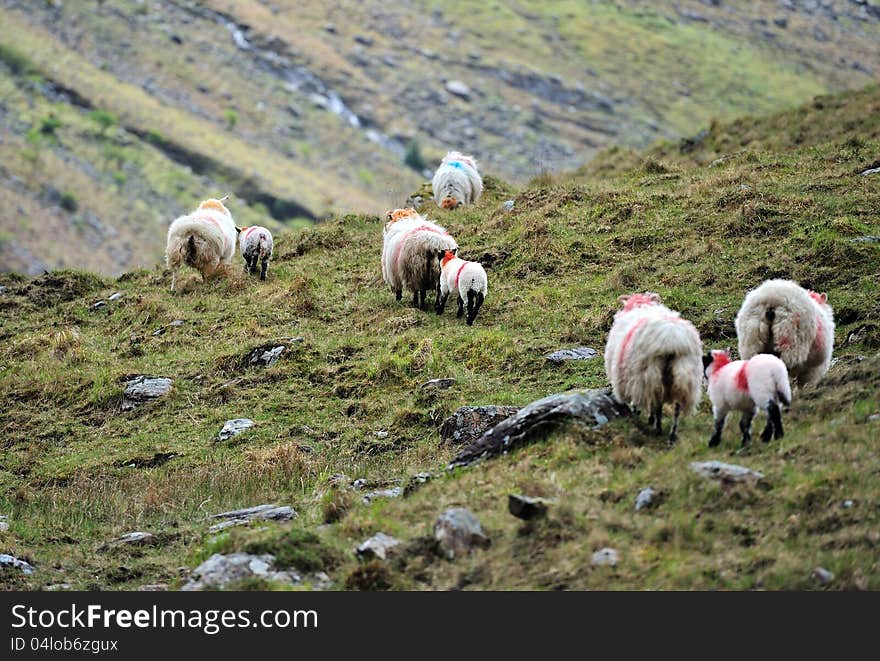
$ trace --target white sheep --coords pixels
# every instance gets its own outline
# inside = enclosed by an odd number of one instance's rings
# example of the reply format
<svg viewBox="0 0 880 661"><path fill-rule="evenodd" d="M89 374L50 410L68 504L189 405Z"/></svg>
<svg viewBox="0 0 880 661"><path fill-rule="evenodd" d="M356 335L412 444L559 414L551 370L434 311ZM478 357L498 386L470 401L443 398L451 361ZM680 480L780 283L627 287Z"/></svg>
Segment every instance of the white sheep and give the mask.
<svg viewBox="0 0 880 661"><path fill-rule="evenodd" d="M442 314L450 292L456 292L458 296L458 304L457 317L462 317L465 299L467 303L467 324L472 325L488 291L487 276L485 270L479 262L466 261L457 257L451 250L445 250L438 254L441 266L440 283L440 294L436 302L435 308L438 315Z"/></svg>
<svg viewBox="0 0 880 661"><path fill-rule="evenodd" d="M185 264L199 271L204 280L216 273L222 265L231 264L235 253L236 243L236 227L230 212L224 205L229 196L219 199L210 199L203 201L193 213L175 219L171 224L168 231L166 249L166 264L172 271L171 291L175 290L178 271Z"/></svg>
<svg viewBox="0 0 880 661"><path fill-rule="evenodd" d="M267 228L256 225L239 229L239 243L242 256L245 260L247 269L251 274L255 274L259 262L260 266L260 280L266 279L269 262L272 256L274 244L272 234Z"/></svg>
<svg viewBox="0 0 880 661"><path fill-rule="evenodd" d="M679 417L682 412L689 413L695 409L701 397L702 367L702 344L696 327L662 304L657 293L648 292L619 297L624 307L616 313L605 349L605 366L615 397L621 402L649 412L649 422L660 435L663 403L674 403L674 418L669 437L670 445L676 442Z"/></svg>
<svg viewBox="0 0 880 661"><path fill-rule="evenodd" d="M384 278L394 292L397 300L401 300L404 287L413 291L413 306L418 307L424 306L427 291L431 290L439 294L439 277L440 269L437 257L438 251L450 250L457 251L458 245L444 228L413 212L402 215L398 220L391 220L387 223L384 235L382 259Z"/></svg>
<svg viewBox="0 0 880 661"><path fill-rule="evenodd" d="M432 189L435 202L440 207L446 209L453 209L461 205L469 205L476 204L482 194L483 184L476 161L472 156L464 155L457 151L451 151L446 154L434 175L432 182Z"/></svg>
<svg viewBox="0 0 880 661"><path fill-rule="evenodd" d="M752 421L759 408L767 413L768 422L761 436L763 442L782 438L784 433L780 408L780 404L788 406L792 398L787 369L783 361L771 354L758 354L747 360L730 361L729 351L714 350L702 358L708 380L708 394L713 406L714 422L714 432L708 444L712 447L719 445L727 414L732 411L742 411L740 426L743 448L750 442Z"/></svg>
<svg viewBox="0 0 880 661"><path fill-rule="evenodd" d="M812 384L820 380L830 367L834 341L834 322L833 311L827 302L827 295L806 290L792 280L775 279L766 281L747 294L735 320L740 355L744 360L760 353L771 353L778 356L785 364L794 380L801 386Z"/></svg>

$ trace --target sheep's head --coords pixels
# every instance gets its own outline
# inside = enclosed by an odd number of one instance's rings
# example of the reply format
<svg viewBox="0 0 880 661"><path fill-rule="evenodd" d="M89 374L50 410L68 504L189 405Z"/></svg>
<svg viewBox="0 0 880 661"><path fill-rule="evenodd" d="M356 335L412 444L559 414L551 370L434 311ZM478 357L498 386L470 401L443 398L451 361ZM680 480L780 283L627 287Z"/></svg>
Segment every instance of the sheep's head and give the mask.
<svg viewBox="0 0 880 661"><path fill-rule="evenodd" d="M218 199L210 198L204 201L199 205L199 209L211 209L220 211L225 214L231 216L230 213L224 204L229 198L228 194L222 198Z"/></svg>
<svg viewBox="0 0 880 661"><path fill-rule="evenodd" d="M446 266L448 262L456 258L456 250L450 250L438 250L438 256L440 260L441 268Z"/></svg>
<svg viewBox="0 0 880 661"><path fill-rule="evenodd" d="M722 350L712 350L702 358L704 371L707 375L710 374L731 362L730 355L730 347Z"/></svg>
<svg viewBox="0 0 880 661"><path fill-rule="evenodd" d="M827 305L827 293L818 293L812 290L809 290L808 294L817 304L822 305Z"/></svg>
<svg viewBox="0 0 880 661"><path fill-rule="evenodd" d="M451 210L457 208L460 204L459 200L451 196L447 196L440 202L440 207L444 209Z"/></svg>
<svg viewBox="0 0 880 661"><path fill-rule="evenodd" d="M646 292L644 293L635 293L631 295L623 295L618 298L618 302L623 305L623 311L629 311L639 307L661 304L661 299L659 294L652 292Z"/></svg>

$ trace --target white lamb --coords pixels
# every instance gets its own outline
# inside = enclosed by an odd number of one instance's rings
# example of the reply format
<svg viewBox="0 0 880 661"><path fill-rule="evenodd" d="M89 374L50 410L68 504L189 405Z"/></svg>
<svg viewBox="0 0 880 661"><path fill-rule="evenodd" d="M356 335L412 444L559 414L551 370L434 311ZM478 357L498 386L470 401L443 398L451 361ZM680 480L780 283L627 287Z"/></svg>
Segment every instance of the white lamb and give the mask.
<svg viewBox="0 0 880 661"><path fill-rule="evenodd" d="M438 315L442 314L450 292L456 292L458 296L458 304L457 317L462 317L464 309L464 301L467 300L467 325L472 325L488 291L487 276L485 270L479 262L466 261L457 257L452 251L447 250L439 254L441 267L440 282L440 294L436 302L435 308Z"/></svg>
<svg viewBox="0 0 880 661"><path fill-rule="evenodd" d="M252 226L239 229L239 242L241 253L246 263L247 270L252 274L256 274L258 263L260 264L260 280L266 279L269 262L272 256L274 244L272 234L267 228L260 226Z"/></svg>
<svg viewBox="0 0 880 661"><path fill-rule="evenodd" d="M458 245L444 228L428 220L413 211L404 215L397 220L390 220L385 229L382 258L384 278L394 292L397 300L401 300L403 289L407 288L413 292L413 307L423 307L428 289L439 295L439 280L440 268L437 256L438 252L448 250L457 251Z"/></svg>
<svg viewBox="0 0 880 661"><path fill-rule="evenodd" d="M713 406L714 420L714 432L708 444L712 447L719 445L727 414L731 411L739 410L743 412L740 424L743 448L750 442L752 421L759 407L767 413L768 422L761 436L762 442L768 442L773 437L780 439L784 434L780 408L780 404L788 406L792 398L787 369L783 361L770 354L758 354L747 360L730 361L729 351L714 350L703 358L708 380L708 394Z"/></svg>
<svg viewBox="0 0 880 661"><path fill-rule="evenodd" d="M669 437L670 445L676 442L679 417L682 412L689 413L695 409L701 397L702 367L702 345L697 329L677 313L662 305L658 293L648 292L619 297L624 309L617 312L605 347L605 367L615 396L618 400L639 410L648 410L649 422L660 435L663 403L674 403L674 418Z"/></svg>
<svg viewBox="0 0 880 661"><path fill-rule="evenodd" d="M469 205L476 204L482 194L483 184L478 168L477 163L474 158L456 151L451 151L446 154L434 175L432 182L432 188L434 199L438 206L445 209L453 209L461 205Z"/></svg>
<svg viewBox="0 0 880 661"><path fill-rule="evenodd" d="M199 271L204 280L216 273L224 265L231 264L235 253L236 243L236 228L232 216L224 204L228 196L219 199L209 199L202 202L196 211L188 215L177 218L170 225L167 236L166 255L167 266L172 269L171 291L175 290L178 271L185 264Z"/></svg>
<svg viewBox="0 0 880 661"><path fill-rule="evenodd" d="M829 370L834 342L834 322L833 311L827 302L827 295L806 290L793 281L777 279L767 281L748 293L735 320L740 355L744 360L760 353L771 353L778 356L785 364L794 380L801 386L816 383Z"/></svg>

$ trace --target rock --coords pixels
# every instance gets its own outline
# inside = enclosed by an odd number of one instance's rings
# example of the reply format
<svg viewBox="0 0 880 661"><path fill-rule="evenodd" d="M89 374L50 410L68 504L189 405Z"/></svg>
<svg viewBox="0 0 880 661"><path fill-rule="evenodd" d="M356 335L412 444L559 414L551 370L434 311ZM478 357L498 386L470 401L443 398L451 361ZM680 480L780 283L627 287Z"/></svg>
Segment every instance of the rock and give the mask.
<svg viewBox="0 0 880 661"><path fill-rule="evenodd" d="M853 500L849 499L842 501L841 506L845 509L849 509L853 507L854 507L855 503Z"/></svg>
<svg viewBox="0 0 880 661"><path fill-rule="evenodd" d="M867 176L880 173L880 167L875 167L868 169L864 170L861 174L863 176Z"/></svg>
<svg viewBox="0 0 880 661"><path fill-rule="evenodd" d="M357 478L351 483L352 489L359 490L363 488L367 485L367 481L362 478Z"/></svg>
<svg viewBox="0 0 880 661"><path fill-rule="evenodd" d="M813 577L819 582L824 585L829 584L835 577L833 573L826 569L822 567L816 567L813 571Z"/></svg>
<svg viewBox="0 0 880 661"><path fill-rule="evenodd" d="M386 489L369 492L362 497L362 501L365 505L369 505L374 500L382 498L397 498L403 495L403 491L401 487L395 487Z"/></svg>
<svg viewBox="0 0 880 661"><path fill-rule="evenodd" d="M6 286L0 286L0 295L1 295L5 294L7 289Z"/></svg>
<svg viewBox="0 0 880 661"><path fill-rule="evenodd" d="M773 23L778 27L782 29L787 28L788 24L788 18L781 16L774 18Z"/></svg>
<svg viewBox="0 0 880 661"><path fill-rule="evenodd" d="M156 399L165 395L171 390L172 380L164 377L156 377L141 375L126 381L126 387L123 394L122 410L132 410L138 406Z"/></svg>
<svg viewBox="0 0 880 661"><path fill-rule="evenodd" d="M542 499L529 497L520 495L510 494L508 497L508 509L511 514L516 517L525 520L530 520L545 517L548 509L546 501Z"/></svg>
<svg viewBox="0 0 880 661"><path fill-rule="evenodd" d="M158 538L150 533L137 531L128 533L104 543L98 549L98 551L104 551L121 546L131 545L132 546L146 546L158 544Z"/></svg>
<svg viewBox="0 0 880 661"><path fill-rule="evenodd" d="M168 584L164 583L158 583L156 584L145 584L138 587L136 591L143 592L149 592L168 591Z"/></svg>
<svg viewBox="0 0 880 661"><path fill-rule="evenodd" d="M6 532L9 530L8 517L5 515L0 515L0 532Z"/></svg>
<svg viewBox="0 0 880 661"><path fill-rule="evenodd" d="M337 32L337 27L332 23L327 23L324 27L325 31L329 33L334 34Z"/></svg>
<svg viewBox="0 0 880 661"><path fill-rule="evenodd" d="M3 553L5 554L0 554L0 567L7 568L12 568L21 570L24 574L28 575L33 574L36 570L32 565L11 555Z"/></svg>
<svg viewBox="0 0 880 661"><path fill-rule="evenodd" d="M212 589L223 588L232 583L251 578L261 578L293 584L300 584L303 578L294 571L277 571L273 569L274 556L270 554L254 555L244 553L214 554L194 570L189 580L180 590L185 591L195 591L207 588Z"/></svg>
<svg viewBox="0 0 880 661"><path fill-rule="evenodd" d="M425 382L419 387L423 390L444 390L450 388L457 381L453 378L436 378Z"/></svg>
<svg viewBox="0 0 880 661"><path fill-rule="evenodd" d="M562 362L572 360L577 361L588 360L599 355L595 349L587 347L580 347L573 349L564 349L556 351L546 356L547 361L557 364L561 364Z"/></svg>
<svg viewBox="0 0 880 661"><path fill-rule="evenodd" d="M184 320L180 319L176 319L169 324L169 326L173 327L177 327L181 326L185 323Z"/></svg>
<svg viewBox="0 0 880 661"><path fill-rule="evenodd" d="M373 45L374 41L373 39L364 35L356 35L354 38L355 41L360 44L369 47Z"/></svg>
<svg viewBox="0 0 880 661"><path fill-rule="evenodd" d="M850 240L850 242L861 243L875 243L880 242L880 236L864 236L860 237L856 237Z"/></svg>
<svg viewBox="0 0 880 661"><path fill-rule="evenodd" d="M268 349L261 347L254 350L250 355L248 364L252 366L262 366L269 367L275 364L286 348L283 346L276 346Z"/></svg>
<svg viewBox="0 0 880 661"><path fill-rule="evenodd" d="M254 426L254 421L247 418L239 418L226 421L217 436L216 441L225 441L238 435Z"/></svg>
<svg viewBox="0 0 880 661"><path fill-rule="evenodd" d="M380 439L383 439L388 438L389 434L390 433L386 430L379 430L375 432L375 436Z"/></svg>
<svg viewBox="0 0 880 661"><path fill-rule="evenodd" d="M762 480L764 476L762 473L740 466L732 464L728 464L714 460L705 462L693 462L689 465L691 470L706 478L718 480L725 484L748 483L754 484Z"/></svg>
<svg viewBox="0 0 880 661"><path fill-rule="evenodd" d="M433 474L428 472L420 472L410 478L403 490L403 496L406 497L414 492L423 485L433 479Z"/></svg>
<svg viewBox="0 0 880 661"><path fill-rule="evenodd" d="M814 26L813 31L813 36L815 40L820 42L824 42L829 40L829 36L818 26Z"/></svg>
<svg viewBox="0 0 880 661"><path fill-rule="evenodd" d="M504 211L509 212L513 211L515 205L515 201L511 199L512 200L507 200L502 204Z"/></svg>
<svg viewBox="0 0 880 661"><path fill-rule="evenodd" d="M591 560L591 566L609 566L613 567L617 566L619 559L618 552L614 549L609 547L605 547L593 553Z"/></svg>
<svg viewBox="0 0 880 661"><path fill-rule="evenodd" d="M92 310L97 310L102 308L106 306L107 305L106 301L102 300L100 300L95 303L91 305L89 309Z"/></svg>
<svg viewBox="0 0 880 661"><path fill-rule="evenodd" d="M870 421L876 421L880 420L880 414L872 414L868 416L867 420Z"/></svg>
<svg viewBox="0 0 880 661"><path fill-rule="evenodd" d="M470 99L471 91L468 85L461 81L457 80L451 80L446 83L445 87L448 92L466 101Z"/></svg>
<svg viewBox="0 0 880 661"><path fill-rule="evenodd" d="M434 525L433 534L441 554L450 560L470 554L474 548L488 548L492 542L484 532L478 519L471 511L465 508L451 508L441 513Z"/></svg>
<svg viewBox="0 0 880 661"><path fill-rule="evenodd" d="M224 519L222 521L209 527L208 532L213 533L219 532L230 527L246 525L255 520L268 521L284 521L291 520L297 517L296 511L289 506L278 506L274 504L264 504L248 508L230 511L212 515L211 519Z"/></svg>
<svg viewBox="0 0 880 661"><path fill-rule="evenodd" d="M156 336L157 337L162 335L166 332L166 328L164 327L159 327L151 333L152 336Z"/></svg>
<svg viewBox="0 0 880 661"><path fill-rule="evenodd" d="M442 442L456 445L473 442L477 439L486 431L519 411L518 407L504 406L486 405L488 406L469 406L461 407L442 423L439 432Z"/></svg>
<svg viewBox="0 0 880 661"><path fill-rule="evenodd" d="M364 560L373 559L386 560L390 551L401 543L399 539L392 537L381 532L379 532L358 546L355 552L358 558Z"/></svg>
<svg viewBox="0 0 880 661"><path fill-rule="evenodd" d="M635 510L640 511L644 509L650 508L656 505L656 499L658 494L652 487L648 486L640 491L635 502Z"/></svg>
<svg viewBox="0 0 880 661"><path fill-rule="evenodd" d="M109 296L107 300L111 302L121 299L124 295L120 292L115 292Z"/></svg>
<svg viewBox="0 0 880 661"><path fill-rule="evenodd" d="M71 590L72 588L71 584L67 583L57 583L48 585L43 588L46 591L64 591Z"/></svg>

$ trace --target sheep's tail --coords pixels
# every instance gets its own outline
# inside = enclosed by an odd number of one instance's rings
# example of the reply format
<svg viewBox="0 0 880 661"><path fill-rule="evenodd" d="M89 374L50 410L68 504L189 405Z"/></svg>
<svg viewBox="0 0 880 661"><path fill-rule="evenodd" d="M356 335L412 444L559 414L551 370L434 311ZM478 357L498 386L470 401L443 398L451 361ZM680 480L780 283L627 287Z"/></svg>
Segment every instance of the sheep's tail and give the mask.
<svg viewBox="0 0 880 661"><path fill-rule="evenodd" d="M781 368L775 375L775 380L776 394L779 401L785 406L790 406L792 399L792 393L787 371Z"/></svg>
<svg viewBox="0 0 880 661"><path fill-rule="evenodd" d="M182 255L185 263L190 266L194 266L196 262L198 252L197 249L195 235L190 234L187 241L181 251L186 253Z"/></svg>
<svg viewBox="0 0 880 661"><path fill-rule="evenodd" d="M664 399L681 405L682 410L686 412L693 412L700 400L702 380L701 367L701 357L689 354L678 354L669 357L664 368Z"/></svg>

